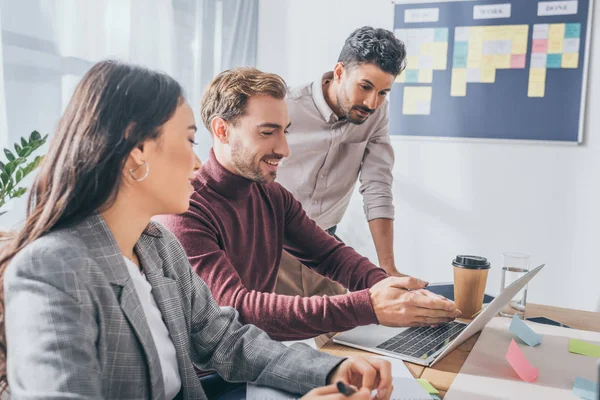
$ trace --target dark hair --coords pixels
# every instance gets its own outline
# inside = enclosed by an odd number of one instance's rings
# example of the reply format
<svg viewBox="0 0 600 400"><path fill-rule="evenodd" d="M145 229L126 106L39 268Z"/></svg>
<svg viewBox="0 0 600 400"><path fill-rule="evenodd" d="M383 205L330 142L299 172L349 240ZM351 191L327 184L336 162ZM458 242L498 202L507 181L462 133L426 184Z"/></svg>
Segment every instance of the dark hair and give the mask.
<svg viewBox="0 0 600 400"><path fill-rule="evenodd" d="M123 169L130 152L145 141L159 137L162 125L169 120L183 99L183 92L180 84L167 75L136 66L114 61L104 61L96 64L89 70L78 85L59 123L47 155L43 161L29 195L26 221L23 227L1 252L0 265L0 392L7 389L3 279L4 272L14 256L26 246L53 229L80 221L97 210L111 205L119 188Z"/></svg>
<svg viewBox="0 0 600 400"><path fill-rule="evenodd" d="M376 65L383 71L391 74L397 76L405 67L406 50L404 45L400 40L396 38L392 32L384 29L365 26L355 30L346 40L344 45L338 58L338 62L342 62L346 68L352 68L357 65L370 63Z"/></svg>
<svg viewBox="0 0 600 400"><path fill-rule="evenodd" d="M255 68L247 67L241 67L221 72L213 79L206 88L201 101L201 117L206 128L212 133L211 124L214 117L220 117L229 122L235 124L238 118L245 114L248 99L254 96L267 95L281 100L285 98L287 88L284 80L279 75L263 72Z"/></svg>

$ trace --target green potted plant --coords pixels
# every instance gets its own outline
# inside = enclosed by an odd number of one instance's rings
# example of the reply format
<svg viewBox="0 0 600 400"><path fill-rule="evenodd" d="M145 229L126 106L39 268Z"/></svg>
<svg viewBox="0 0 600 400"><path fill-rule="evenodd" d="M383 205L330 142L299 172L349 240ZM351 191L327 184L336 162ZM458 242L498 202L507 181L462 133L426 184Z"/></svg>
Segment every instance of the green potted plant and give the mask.
<svg viewBox="0 0 600 400"><path fill-rule="evenodd" d="M26 193L27 189L19 185L29 174L39 166L44 157L39 155L31 159L32 154L46 142L48 135L42 137L37 131L33 131L30 135L28 139L22 137L19 142L14 144L15 153L5 148L4 151L5 161L0 161L0 216L8 212L3 209L8 201L22 196ZM0 231L0 239L10 237L10 233Z"/></svg>

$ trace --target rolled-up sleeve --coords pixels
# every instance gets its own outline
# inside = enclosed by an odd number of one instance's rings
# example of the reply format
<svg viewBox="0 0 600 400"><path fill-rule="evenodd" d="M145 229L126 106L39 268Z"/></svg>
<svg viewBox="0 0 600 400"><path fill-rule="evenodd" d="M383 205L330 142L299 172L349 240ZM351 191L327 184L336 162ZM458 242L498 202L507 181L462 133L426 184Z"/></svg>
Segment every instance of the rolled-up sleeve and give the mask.
<svg viewBox="0 0 600 400"><path fill-rule="evenodd" d="M393 177L392 172L394 164L395 158L388 131L388 112L386 103L381 106L382 110L381 118L375 128L375 132L369 139L363 158L360 176L360 186L359 190L363 197L363 206L366 218L369 221L380 218L389 219L394 219L394 210L392 188Z"/></svg>

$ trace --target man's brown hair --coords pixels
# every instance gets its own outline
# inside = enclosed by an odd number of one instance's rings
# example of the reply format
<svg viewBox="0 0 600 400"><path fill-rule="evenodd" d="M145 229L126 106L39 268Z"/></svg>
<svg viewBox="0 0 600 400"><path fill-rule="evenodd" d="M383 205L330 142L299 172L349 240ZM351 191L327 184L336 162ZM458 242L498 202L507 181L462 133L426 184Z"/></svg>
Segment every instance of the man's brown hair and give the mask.
<svg viewBox="0 0 600 400"><path fill-rule="evenodd" d="M286 94L286 83L281 77L275 74L262 72L254 68L242 67L221 72L208 85L201 100L201 117L206 128L212 132L211 125L213 118L218 117L234 124L239 117L245 115L248 99L253 96L266 95L279 99L284 99Z"/></svg>

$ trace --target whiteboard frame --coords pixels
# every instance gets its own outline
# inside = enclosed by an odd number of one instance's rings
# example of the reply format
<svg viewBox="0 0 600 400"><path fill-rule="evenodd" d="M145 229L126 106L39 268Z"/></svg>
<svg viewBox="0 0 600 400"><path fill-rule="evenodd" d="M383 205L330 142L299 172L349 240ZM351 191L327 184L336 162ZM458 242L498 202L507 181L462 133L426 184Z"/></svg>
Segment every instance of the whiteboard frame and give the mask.
<svg viewBox="0 0 600 400"><path fill-rule="evenodd" d="M584 133L586 125L588 80L589 67L591 55L592 29L593 21L594 0L589 0L586 33L586 43L584 51L582 86L580 104L580 111L577 141L562 141L540 140L518 139L480 138L412 135L408 134L389 134L390 138L395 141L409 140L410 141L436 141L457 142L488 143L526 144L537 144L557 146L575 146L584 144ZM425 4L438 3L467 2L476 2L479 0L392 0L391 3L395 5Z"/></svg>

